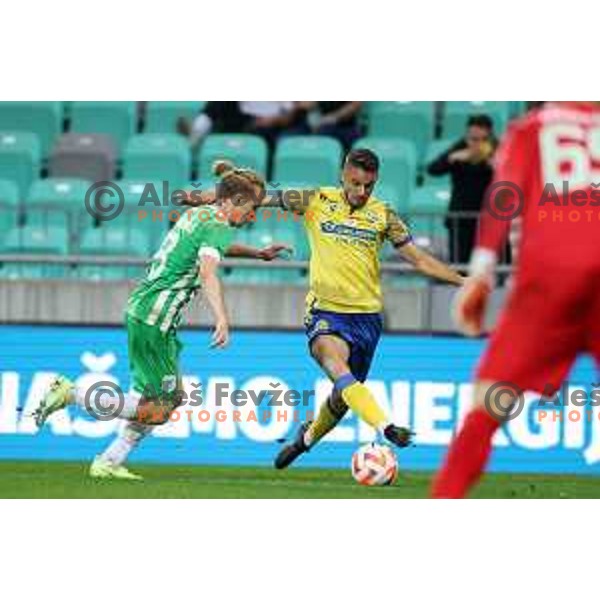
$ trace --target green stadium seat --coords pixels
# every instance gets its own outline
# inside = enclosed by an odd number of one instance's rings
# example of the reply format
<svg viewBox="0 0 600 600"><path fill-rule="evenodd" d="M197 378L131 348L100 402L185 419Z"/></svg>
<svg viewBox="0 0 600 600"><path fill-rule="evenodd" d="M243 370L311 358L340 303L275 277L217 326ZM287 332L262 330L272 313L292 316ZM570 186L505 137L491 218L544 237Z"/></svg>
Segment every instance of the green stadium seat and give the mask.
<svg viewBox="0 0 600 600"><path fill-rule="evenodd" d="M251 239L253 245L262 246L269 245L275 243L283 243L291 245L294 250L291 258L295 260L306 260L311 256L304 224L304 217L300 216L295 216L291 213L280 213L280 216L274 214L264 220L261 219L261 212L264 216L265 211L259 211L257 214L257 222L247 227L248 235Z"/></svg>
<svg viewBox="0 0 600 600"><path fill-rule="evenodd" d="M442 125L442 133L445 138L454 138L459 139L464 136L467 120L470 115L475 114L486 114L491 117L494 123L494 128L497 135L501 134L505 131L509 117L509 103L505 101L451 101L445 103L445 107Z"/></svg>
<svg viewBox="0 0 600 600"><path fill-rule="evenodd" d="M13 181L7 180L0 180L0 243L7 233L18 225L19 217L20 205L18 189L17 185Z"/></svg>
<svg viewBox="0 0 600 600"><path fill-rule="evenodd" d="M176 130L177 121L179 117L184 117L191 119L201 111L206 102L196 101L148 101L146 107L146 113L144 131L147 133L174 133Z"/></svg>
<svg viewBox="0 0 600 600"><path fill-rule="evenodd" d="M206 138L200 150L198 163L200 176L205 179L212 179L212 165L215 160L226 159L233 161L236 165L253 169L264 176L267 172L268 160L268 146L264 139L258 136L247 134L212 134Z"/></svg>
<svg viewBox="0 0 600 600"><path fill-rule="evenodd" d="M419 215L412 215L406 220L415 244L441 258L445 258L447 254L447 230L444 224L444 215L440 214L423 214Z"/></svg>
<svg viewBox="0 0 600 600"><path fill-rule="evenodd" d="M438 215L445 215L447 211L450 198L450 192L445 186L425 186L420 188L415 189L411 195L409 203L409 212L412 214L418 214L420 213Z"/></svg>
<svg viewBox="0 0 600 600"><path fill-rule="evenodd" d="M68 254L68 232L66 228L54 227L45 228L33 226L26 226L14 229L7 235L0 247L0 251L4 254L16 254L63 255ZM21 278L61 278L68 277L72 269L67 265L53 265L41 263L10 263L6 262L0 270L0 278L16 279Z"/></svg>
<svg viewBox="0 0 600 600"><path fill-rule="evenodd" d="M14 181L18 188L20 197L25 198L32 181L38 177L41 163L41 151L38 136L32 133L13 131L0 132L0 178Z"/></svg>
<svg viewBox="0 0 600 600"><path fill-rule="evenodd" d="M508 101L509 107L509 115L511 119L522 115L527 112L527 101L519 100L515 100L513 101Z"/></svg>
<svg viewBox="0 0 600 600"><path fill-rule="evenodd" d="M332 138L321 136L291 136L283 139L278 143L275 151L273 179L278 182L283 181L303 181L316 186L335 186L339 184L340 170L343 152L340 142Z"/></svg>
<svg viewBox="0 0 600 600"><path fill-rule="evenodd" d="M123 193L124 201L123 211L114 220L102 224L120 226L143 232L150 236L150 248L152 252L157 249L170 226L169 213L174 210L181 215L184 207L179 208L170 202L170 194L175 191L171 186L169 188L165 206L163 185L163 181L133 180L123 180L118 183ZM172 213L173 220L178 216Z"/></svg>
<svg viewBox="0 0 600 600"><path fill-rule="evenodd" d="M149 133L136 135L131 138L127 144L123 157L124 177L131 179L145 179L149 181L166 180L178 186L190 180L192 161L189 146L183 137L176 134Z"/></svg>
<svg viewBox="0 0 600 600"><path fill-rule="evenodd" d="M424 185L435 185L450 188L451 184L451 179L449 175L437 176L438 177L427 174L427 167L431 162L435 160L444 152L450 148L457 140L455 139L434 140L428 147L423 165Z"/></svg>
<svg viewBox="0 0 600 600"><path fill-rule="evenodd" d="M75 240L82 229L94 223L94 216L87 210L85 200L88 191L93 182L79 179L63 178L50 178L36 181L31 185L25 205L25 216L26 224L41 227L53 226L58 227L69 227L71 240Z"/></svg>
<svg viewBox="0 0 600 600"><path fill-rule="evenodd" d="M427 116L432 120L434 119L435 111L435 101L371 101L366 103L365 113L369 119L373 116L379 113L388 111L391 108L398 108L408 110L412 112L418 112Z"/></svg>
<svg viewBox="0 0 600 600"><path fill-rule="evenodd" d="M71 123L70 130L79 133L99 133L109 135L113 138L117 149L121 152L130 136L136 132L136 103L132 101L77 101L72 103L71 110Z"/></svg>
<svg viewBox="0 0 600 600"><path fill-rule="evenodd" d="M406 197L402 198L399 198L395 188L386 184L378 182L373 195L379 200L389 205L397 211L397 212L402 213L406 211L408 206L408 202Z"/></svg>
<svg viewBox="0 0 600 600"><path fill-rule="evenodd" d="M137 257L147 259L150 255L150 239L147 232L136 230L121 226L106 223L96 228L88 228L83 234L79 251L81 255L88 256L121 257ZM144 266L96 265L80 265L77 270L78 276L83 279L98 280L132 279L143 276L145 268Z"/></svg>
<svg viewBox="0 0 600 600"><path fill-rule="evenodd" d="M34 133L38 136L42 157L48 156L51 147L62 131L62 107L60 101L43 101L21 102L2 101L0 105L0 130L27 132Z"/></svg>
<svg viewBox="0 0 600 600"><path fill-rule="evenodd" d="M260 248L277 242L286 243L294 247L294 253L289 257L293 260L306 260L309 256L309 250L301 218L295 221L290 213L287 221L278 221L275 216L263 220L259 210L257 222L240 230L236 236L235 242L249 245ZM306 269L279 269L266 266L259 268L243 268L225 269L224 278L227 282L242 284L265 284L306 285Z"/></svg>
<svg viewBox="0 0 600 600"><path fill-rule="evenodd" d="M434 102L382 102L380 103L371 103L377 105L370 109L369 114L368 132L370 137L382 138L386 137L407 139L412 142L415 146L419 161L424 157L426 148L433 138L434 134Z"/></svg>
<svg viewBox="0 0 600 600"><path fill-rule="evenodd" d="M389 202L400 209L408 204L408 199L416 184L417 164L417 158L414 146L411 142L405 140L386 138L360 138L353 147L367 148L373 151L379 156L380 162L379 183L394 191L396 200Z"/></svg>
<svg viewBox="0 0 600 600"><path fill-rule="evenodd" d="M63 230L67 233L72 244L76 246L76 241L78 234L75 215L72 219L68 214L57 208L38 208L25 213L26 225L32 227L41 229L56 228Z"/></svg>

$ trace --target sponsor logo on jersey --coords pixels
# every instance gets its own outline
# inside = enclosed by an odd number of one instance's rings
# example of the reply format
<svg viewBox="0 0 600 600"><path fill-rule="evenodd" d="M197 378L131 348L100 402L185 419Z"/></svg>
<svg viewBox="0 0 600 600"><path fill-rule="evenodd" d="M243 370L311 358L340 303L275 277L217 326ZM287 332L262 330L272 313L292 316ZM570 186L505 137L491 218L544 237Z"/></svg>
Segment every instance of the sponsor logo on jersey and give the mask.
<svg viewBox="0 0 600 600"><path fill-rule="evenodd" d="M375 242L377 238L377 232L375 231L352 226L342 223L335 223L331 221L326 221L321 224L321 231L326 234L330 234Z"/></svg>

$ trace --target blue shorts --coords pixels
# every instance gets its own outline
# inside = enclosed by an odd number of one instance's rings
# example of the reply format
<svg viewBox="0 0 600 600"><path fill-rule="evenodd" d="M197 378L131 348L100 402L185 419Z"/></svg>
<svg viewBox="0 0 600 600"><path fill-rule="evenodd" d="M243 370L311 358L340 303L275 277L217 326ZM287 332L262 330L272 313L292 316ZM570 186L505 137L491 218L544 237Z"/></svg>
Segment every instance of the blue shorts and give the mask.
<svg viewBox="0 0 600 600"><path fill-rule="evenodd" d="M319 335L335 335L346 341L350 347L350 354L349 365L351 372L358 381L363 382L367 379L370 368L383 328L383 319L381 313L340 313L315 309L311 309L307 314L305 321L305 328L310 346Z"/></svg>

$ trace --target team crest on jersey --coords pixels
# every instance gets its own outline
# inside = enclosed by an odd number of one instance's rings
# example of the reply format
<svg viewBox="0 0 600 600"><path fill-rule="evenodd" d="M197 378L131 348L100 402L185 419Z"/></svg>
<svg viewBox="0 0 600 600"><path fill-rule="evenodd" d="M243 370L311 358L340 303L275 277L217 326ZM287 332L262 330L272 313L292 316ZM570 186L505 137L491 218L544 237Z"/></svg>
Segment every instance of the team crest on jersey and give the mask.
<svg viewBox="0 0 600 600"><path fill-rule="evenodd" d="M330 326L327 320L323 319L319 319L314 326L313 330L316 332L320 332L329 330Z"/></svg>
<svg viewBox="0 0 600 600"><path fill-rule="evenodd" d="M338 208L338 204L337 200L328 197L323 195L321 195L320 199L321 199L322 203L326 205L326 210L327 210L331 213L335 212Z"/></svg>

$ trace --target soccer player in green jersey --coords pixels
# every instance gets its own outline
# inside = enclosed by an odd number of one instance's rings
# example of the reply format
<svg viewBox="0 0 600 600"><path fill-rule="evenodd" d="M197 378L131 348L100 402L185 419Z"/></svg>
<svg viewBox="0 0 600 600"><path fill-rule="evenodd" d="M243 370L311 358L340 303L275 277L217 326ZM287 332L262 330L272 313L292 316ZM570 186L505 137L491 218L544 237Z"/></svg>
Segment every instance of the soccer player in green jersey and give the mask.
<svg viewBox="0 0 600 600"><path fill-rule="evenodd" d="M130 295L126 313L129 359L132 378L131 391L127 394L119 394L119 413L114 416L128 420L117 437L102 454L96 457L89 471L93 477L137 480L142 478L125 468L124 463L129 454L151 430L153 426L166 422L172 412L181 402L181 383L178 362L181 344L177 337L177 330L184 309L201 287L215 319L212 347L224 348L229 342L229 322L218 267L221 258L228 252L237 256L259 257L269 261L288 247L276 245L260 250L231 243L235 228L244 225L260 200L256 190L265 184L252 171L236 169L228 162L215 163L215 173L222 178L214 192L216 199L214 206L201 206L187 210L164 239L157 253L152 257L145 277ZM40 428L51 414L71 404L80 405L99 418L92 406L89 390L80 389L66 377L58 376L53 381L35 413L36 423Z"/></svg>

